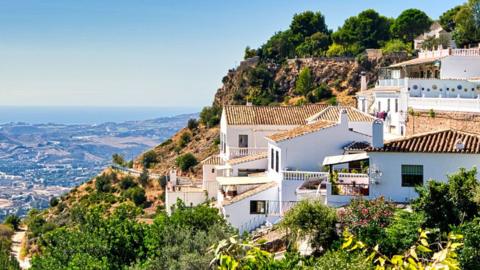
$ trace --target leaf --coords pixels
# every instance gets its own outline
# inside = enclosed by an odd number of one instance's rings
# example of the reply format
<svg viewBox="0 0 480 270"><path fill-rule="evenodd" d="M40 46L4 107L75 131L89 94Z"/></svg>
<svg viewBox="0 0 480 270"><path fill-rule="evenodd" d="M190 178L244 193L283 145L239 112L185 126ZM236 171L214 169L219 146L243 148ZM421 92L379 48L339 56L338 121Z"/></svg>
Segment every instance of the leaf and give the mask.
<svg viewBox="0 0 480 270"><path fill-rule="evenodd" d="M428 247L429 247L429 245L426 239L421 239L420 241L423 246Z"/></svg>
<svg viewBox="0 0 480 270"><path fill-rule="evenodd" d="M425 253L429 253L433 251L427 247L420 245L418 247L417 245L417 250Z"/></svg>
<svg viewBox="0 0 480 270"><path fill-rule="evenodd" d="M410 255L417 260L418 260L418 258L415 248L411 248L410 251Z"/></svg>
<svg viewBox="0 0 480 270"><path fill-rule="evenodd" d="M345 241L342 245L342 249L344 249L348 247L352 244L353 240L353 238L351 237L349 237L346 242Z"/></svg>

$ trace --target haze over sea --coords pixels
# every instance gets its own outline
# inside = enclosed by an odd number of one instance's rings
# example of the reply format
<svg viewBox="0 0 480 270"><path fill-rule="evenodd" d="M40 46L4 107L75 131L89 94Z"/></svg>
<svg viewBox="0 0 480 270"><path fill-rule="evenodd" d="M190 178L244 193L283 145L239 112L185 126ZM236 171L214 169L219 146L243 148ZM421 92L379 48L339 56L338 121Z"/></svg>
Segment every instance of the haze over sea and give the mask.
<svg viewBox="0 0 480 270"><path fill-rule="evenodd" d="M68 107L16 106L0 106L0 124L15 122L23 122L33 124L47 123L66 124L98 124L108 122L121 122L139 120L144 120L190 113L196 113L200 111L200 108L190 107L78 107Z"/></svg>

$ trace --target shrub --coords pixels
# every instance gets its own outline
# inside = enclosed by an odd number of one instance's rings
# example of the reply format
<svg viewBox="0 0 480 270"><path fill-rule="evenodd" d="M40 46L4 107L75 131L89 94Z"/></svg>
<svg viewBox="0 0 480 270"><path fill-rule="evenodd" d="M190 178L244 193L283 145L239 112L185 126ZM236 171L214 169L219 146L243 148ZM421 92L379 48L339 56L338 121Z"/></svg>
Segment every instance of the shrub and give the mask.
<svg viewBox="0 0 480 270"><path fill-rule="evenodd" d="M143 162L144 167L146 167L148 168L153 164L157 162L157 154L154 150L150 150L143 154L142 162Z"/></svg>
<svg viewBox="0 0 480 270"><path fill-rule="evenodd" d="M384 46L383 45L382 51L384 54L388 54L400 52L405 52L410 53L411 49L411 44L405 43L402 40L398 39L392 39L394 40L387 41Z"/></svg>
<svg viewBox="0 0 480 270"><path fill-rule="evenodd" d="M184 148L191 140L191 134L188 132L183 132L180 137L179 141L178 142L178 146L182 148Z"/></svg>
<svg viewBox="0 0 480 270"><path fill-rule="evenodd" d="M173 142L172 139L168 139L166 140L159 145L161 146L165 146L171 144Z"/></svg>
<svg viewBox="0 0 480 270"><path fill-rule="evenodd" d="M136 206L138 206L143 205L146 201L145 191L144 189L137 186L129 189L126 191L125 192L125 197L126 197L133 201Z"/></svg>
<svg viewBox="0 0 480 270"><path fill-rule="evenodd" d="M380 246L386 255L392 256L395 254L399 254L413 245L418 238L418 228L422 228L425 219L423 213L419 212L411 212L404 210L397 210L390 224L385 230L386 234L385 238L377 239Z"/></svg>
<svg viewBox="0 0 480 270"><path fill-rule="evenodd" d="M125 190L130 188L136 186L136 184L133 177L129 175L127 175L120 181L119 185L121 189Z"/></svg>
<svg viewBox="0 0 480 270"><path fill-rule="evenodd" d="M335 210L323 204L319 201L313 201L305 200L300 202L285 214L285 216L281 223L281 227L290 232L293 239L291 240L295 241L300 238L311 237L310 242L313 248L318 251L322 248L327 249L336 237L335 229L336 219L336 214Z"/></svg>
<svg viewBox="0 0 480 270"><path fill-rule="evenodd" d="M21 222L21 220L18 216L14 215L9 215L5 218L4 223L6 225L7 225L11 226L14 230L18 230Z"/></svg>
<svg viewBox="0 0 480 270"><path fill-rule="evenodd" d="M138 178L138 180L140 184L142 187L146 187L148 185L149 179L149 174L147 169L145 167L142 171L142 172Z"/></svg>
<svg viewBox="0 0 480 270"><path fill-rule="evenodd" d="M101 175L96 177L95 184L96 190L99 192L110 192L111 190L111 179L107 174L103 174Z"/></svg>
<svg viewBox="0 0 480 270"><path fill-rule="evenodd" d="M462 269L469 270L480 269L480 233L479 235L480 227L480 218L476 218L471 221L464 224L457 229L459 233L463 234L464 238L464 245L459 255L459 259Z"/></svg>
<svg viewBox="0 0 480 270"><path fill-rule="evenodd" d="M180 156L176 158L176 165L183 171L187 171L191 169L193 167L198 164L198 162L194 155L190 153L186 153L186 154Z"/></svg>
<svg viewBox="0 0 480 270"><path fill-rule="evenodd" d="M220 121L221 108L215 105L214 105L210 107L204 107L201 112L200 115L200 122L206 126L208 128L210 128L218 124Z"/></svg>
<svg viewBox="0 0 480 270"><path fill-rule="evenodd" d="M366 261L366 257L359 252L355 253L349 253L345 251L340 250L338 251L328 251L317 260L314 265L314 269L320 270L343 269L347 270L348 269L361 269L363 270L374 269L370 263Z"/></svg>
<svg viewBox="0 0 480 270"><path fill-rule="evenodd" d="M357 199L352 200L350 204L343 211L339 211L339 220L342 226L349 229L356 237L370 245L375 245L378 239L380 239L385 236L385 228L390 224L395 208L393 204L387 201L382 197L373 200Z"/></svg>
<svg viewBox="0 0 480 270"><path fill-rule="evenodd" d="M295 89L295 93L299 95L307 95L313 88L313 80L311 72L309 68L305 66L300 72L296 81Z"/></svg>
<svg viewBox="0 0 480 270"><path fill-rule="evenodd" d="M118 165L121 166L125 166L126 164L126 162L123 156L119 154L116 153L112 155L112 161L113 163Z"/></svg>
<svg viewBox="0 0 480 270"><path fill-rule="evenodd" d="M59 201L60 200L56 197L52 197L49 202L50 207L54 207L58 205Z"/></svg>
<svg viewBox="0 0 480 270"><path fill-rule="evenodd" d="M187 123L187 125L188 129L192 130L192 131L198 128L198 121L196 119L192 118L193 119L189 119Z"/></svg>

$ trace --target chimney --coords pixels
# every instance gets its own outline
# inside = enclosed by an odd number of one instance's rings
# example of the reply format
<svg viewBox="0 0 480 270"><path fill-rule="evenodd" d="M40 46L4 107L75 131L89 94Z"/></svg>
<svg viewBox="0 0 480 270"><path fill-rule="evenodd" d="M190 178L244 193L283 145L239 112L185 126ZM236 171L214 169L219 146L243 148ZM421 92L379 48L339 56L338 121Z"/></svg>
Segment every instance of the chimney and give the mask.
<svg viewBox="0 0 480 270"><path fill-rule="evenodd" d="M338 124L342 125L346 125L348 128L348 114L347 109L341 109L340 112L338 123Z"/></svg>
<svg viewBox="0 0 480 270"><path fill-rule="evenodd" d="M372 127L372 144L373 148L382 148L384 145L383 121L379 119L377 119L373 122Z"/></svg>
<svg viewBox="0 0 480 270"><path fill-rule="evenodd" d="M362 71L361 74L361 84L360 91L366 91L367 89L367 82L366 73Z"/></svg>
<svg viewBox="0 0 480 270"><path fill-rule="evenodd" d="M177 170L175 169L171 169L169 173L169 181L172 186L176 186L177 184Z"/></svg>

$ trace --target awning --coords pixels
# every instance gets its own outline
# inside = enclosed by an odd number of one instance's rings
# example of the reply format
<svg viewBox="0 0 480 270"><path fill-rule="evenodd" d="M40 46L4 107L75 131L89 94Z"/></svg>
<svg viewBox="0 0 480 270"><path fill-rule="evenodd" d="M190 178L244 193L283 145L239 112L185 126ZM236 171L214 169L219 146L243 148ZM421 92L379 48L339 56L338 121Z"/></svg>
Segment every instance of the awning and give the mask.
<svg viewBox="0 0 480 270"><path fill-rule="evenodd" d="M417 58L410 60L394 64L389 66L389 68L404 67L402 66L416 65L423 64L432 63L441 59L445 57L446 56L441 56L443 57L439 57L421 58Z"/></svg>
<svg viewBox="0 0 480 270"><path fill-rule="evenodd" d="M362 153L358 154L343 155L333 156L329 156L325 157L323 162L323 166L339 164L346 163L353 161L357 161L370 159L369 158L367 154L368 153Z"/></svg>
<svg viewBox="0 0 480 270"><path fill-rule="evenodd" d="M261 184L273 182L273 179L270 178L264 174L258 176L235 177L217 177L216 179L220 186L221 185L248 185Z"/></svg>

